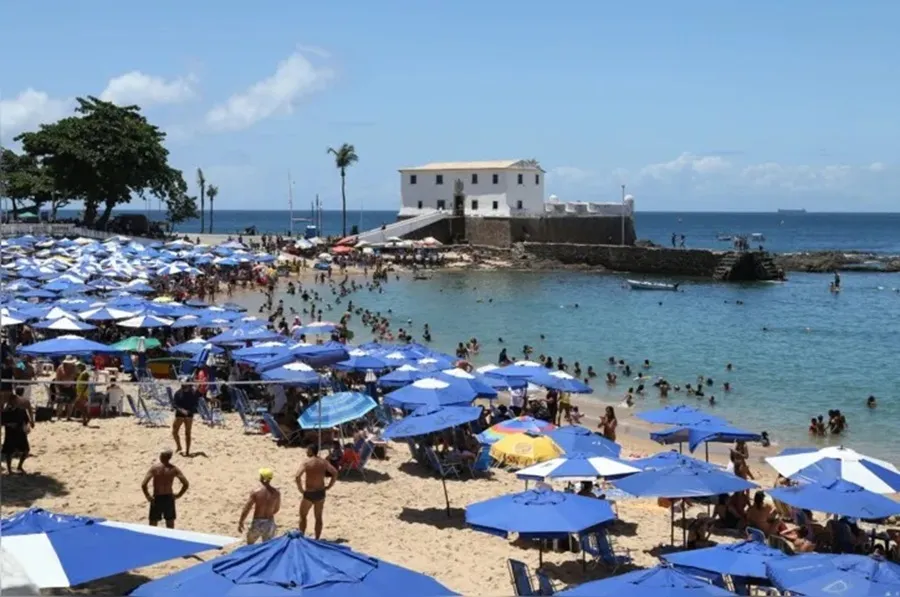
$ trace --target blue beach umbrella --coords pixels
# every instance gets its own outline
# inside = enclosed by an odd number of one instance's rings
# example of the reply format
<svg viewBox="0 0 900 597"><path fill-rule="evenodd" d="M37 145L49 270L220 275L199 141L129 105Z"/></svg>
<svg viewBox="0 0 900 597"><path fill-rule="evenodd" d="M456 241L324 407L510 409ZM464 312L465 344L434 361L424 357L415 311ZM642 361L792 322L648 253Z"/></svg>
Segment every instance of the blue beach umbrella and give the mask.
<svg viewBox="0 0 900 597"><path fill-rule="evenodd" d="M900 503L884 496L867 490L856 484L839 479L833 479L822 483L811 483L788 487L783 487L766 490L771 497L797 508L869 520L879 519L900 514Z"/></svg>
<svg viewBox="0 0 900 597"><path fill-rule="evenodd" d="M120 352L113 347L86 339L76 335L63 335L58 337L19 347L16 352L27 355L40 356L88 355L96 353L111 354Z"/></svg>
<svg viewBox="0 0 900 597"><path fill-rule="evenodd" d="M279 340L284 339L281 335L263 325L251 325L247 326L241 326L233 328L209 339L209 341L214 344L242 343L250 341L254 342L258 341Z"/></svg>
<svg viewBox="0 0 900 597"><path fill-rule="evenodd" d="M395 407L407 409L412 409L422 406L467 406L477 397L476 393L466 384L450 382L429 377L415 381L411 384L389 393L384 398L384 404Z"/></svg>
<svg viewBox="0 0 900 597"><path fill-rule="evenodd" d="M292 336L296 338L302 335L329 335L339 327L338 324L331 322L317 321L299 327L292 332Z"/></svg>
<svg viewBox="0 0 900 597"><path fill-rule="evenodd" d="M326 395L305 409L298 419L300 426L307 429L313 428L317 429L334 427L363 417L377 406L377 402L370 396L357 392L340 392Z"/></svg>
<svg viewBox="0 0 900 597"><path fill-rule="evenodd" d="M593 393L593 388L569 374L563 371L553 371L544 369L546 371L529 377L529 381L534 384L542 386L546 388L568 393L583 393L581 394Z"/></svg>
<svg viewBox="0 0 900 597"><path fill-rule="evenodd" d="M890 562L878 557L860 555L807 553L767 563L768 578L778 589L809 597L831 597L838 596L857 597L874 596L886 597L900 594L900 565Z"/></svg>
<svg viewBox="0 0 900 597"><path fill-rule="evenodd" d="M851 449L840 446L832 446L817 450L798 450L791 453L784 453L765 459L773 468L785 477L802 481L814 481L837 477L861 486L866 489L878 493L892 493L898 490L899 472L891 463L866 456Z"/></svg>
<svg viewBox="0 0 900 597"><path fill-rule="evenodd" d="M194 566L140 586L130 594L136 597L194 597L200 595L215 595L224 597L277 596L302 595L306 597L391 597L400 593L422 597L453 595L452 591L428 576L354 551L346 546L308 538L294 530L267 542L241 547L230 554Z"/></svg>
<svg viewBox="0 0 900 597"><path fill-rule="evenodd" d="M666 468L647 470L612 482L620 489L637 497L690 498L710 496L737 492L755 488L757 485L728 472L710 468L683 465ZM637 465L635 461L631 463Z"/></svg>
<svg viewBox="0 0 900 597"><path fill-rule="evenodd" d="M147 329L167 327L171 326L174 322L173 320L155 315L151 313L145 313L123 320L117 321L116 325L127 328L139 329Z"/></svg>
<svg viewBox="0 0 900 597"><path fill-rule="evenodd" d="M430 376L431 373L410 365L402 365L396 369L378 378L377 386L387 388L395 388L407 385L417 380Z"/></svg>
<svg viewBox="0 0 900 597"><path fill-rule="evenodd" d="M46 320L35 323L33 327L41 329L60 331L70 331L68 332L95 330L96 326L90 324L85 322L64 317L56 319Z"/></svg>
<svg viewBox="0 0 900 597"><path fill-rule="evenodd" d="M652 470L665 469L678 466L682 466L698 468L707 468L713 470L722 470L714 465L679 453L675 451L664 451L648 457L629 461L632 465L645 470Z"/></svg>
<svg viewBox="0 0 900 597"><path fill-rule="evenodd" d="M24 298L36 298L40 299L55 298L56 294L48 290L40 289L32 289L15 293L17 297L18 296Z"/></svg>
<svg viewBox="0 0 900 597"><path fill-rule="evenodd" d="M704 421L700 423L682 426L678 426L650 434L651 439L662 444L688 443L691 452L704 443L711 442L758 441L762 438L760 434L744 430L725 424L714 421Z"/></svg>
<svg viewBox="0 0 900 597"><path fill-rule="evenodd" d="M544 433L549 437L567 453L582 453L613 458L618 458L621 453L621 446L614 442L584 427L575 425L567 425Z"/></svg>
<svg viewBox="0 0 900 597"><path fill-rule="evenodd" d="M677 566L682 566L734 577L740 577L758 579L767 579L767 573L766 564L771 561L778 561L788 557L785 553L758 541L747 540L729 544L722 544L707 548L666 554L660 556L662 560Z"/></svg>
<svg viewBox="0 0 900 597"><path fill-rule="evenodd" d="M349 358L334 365L335 369L343 371L381 371L389 368L390 366L385 360L357 349L349 351Z"/></svg>
<svg viewBox="0 0 900 597"><path fill-rule="evenodd" d="M528 467L517 472L516 476L521 479L530 480L551 480L577 482L582 481L594 481L599 478L609 478L622 476L641 472L638 468L632 466L625 462L612 458L587 454L571 453L561 457L539 463Z"/></svg>
<svg viewBox="0 0 900 597"><path fill-rule="evenodd" d="M218 549L237 540L228 537L128 523L114 522L103 519L52 513L38 508L33 508L0 520L4 549L12 553L35 584L41 589L69 587L150 565L212 549Z"/></svg>
<svg viewBox="0 0 900 597"><path fill-rule="evenodd" d="M477 406L452 406L438 407L424 406L418 408L401 420L392 422L383 431L381 436L385 439L400 439L425 435L441 431L477 420L481 414L481 408Z"/></svg>
<svg viewBox="0 0 900 597"><path fill-rule="evenodd" d="M728 424L724 419L687 405L675 405L636 414L636 416L644 421L656 424L675 425L692 425L716 422L723 424Z"/></svg>
<svg viewBox="0 0 900 597"><path fill-rule="evenodd" d="M304 363L295 361L275 368L264 371L261 375L262 378L269 381L278 381L285 385L294 385L311 387L318 386L322 383L322 377L313 369Z"/></svg>
<svg viewBox="0 0 900 597"><path fill-rule="evenodd" d="M636 571L582 584L556 594L562 597L618 597L622 596L635 597L715 597L736 595L731 592L675 569L667 565L662 565L649 569Z"/></svg>
<svg viewBox="0 0 900 597"><path fill-rule="evenodd" d="M78 314L81 318L87 321L113 321L127 319L135 316L138 311L133 311L125 310L110 306L104 306L82 311Z"/></svg>
<svg viewBox="0 0 900 597"><path fill-rule="evenodd" d="M518 362L505 366L490 370L485 373L487 375L504 378L519 378L529 379L535 376L545 374L547 370L542 364L531 361L518 361Z"/></svg>
<svg viewBox="0 0 900 597"><path fill-rule="evenodd" d="M442 379L446 381L462 383L469 386L472 390L476 392L477 397L491 399L497 397L497 392L492 386L485 382L485 376L478 373L471 373L459 368L446 368L433 376L437 379Z"/></svg>
<svg viewBox="0 0 900 597"><path fill-rule="evenodd" d="M608 502L597 498L539 488L501 496L467 506L465 514L466 523L475 530L505 537L514 532L522 539L540 539L542 546L545 539L567 539L570 535L593 531L616 518Z"/></svg>
<svg viewBox="0 0 900 597"><path fill-rule="evenodd" d="M492 375L490 373L500 368L494 365L487 365L478 368L477 372L483 374L483 381L494 389L500 391L505 391L511 389L523 389L527 387L529 381L524 377L505 377Z"/></svg>
<svg viewBox="0 0 900 597"><path fill-rule="evenodd" d="M199 355L207 346L211 346L207 340L200 338L194 338L185 342L175 345L168 349L171 353L191 355ZM224 352L223 348L212 346L213 353L218 354Z"/></svg>

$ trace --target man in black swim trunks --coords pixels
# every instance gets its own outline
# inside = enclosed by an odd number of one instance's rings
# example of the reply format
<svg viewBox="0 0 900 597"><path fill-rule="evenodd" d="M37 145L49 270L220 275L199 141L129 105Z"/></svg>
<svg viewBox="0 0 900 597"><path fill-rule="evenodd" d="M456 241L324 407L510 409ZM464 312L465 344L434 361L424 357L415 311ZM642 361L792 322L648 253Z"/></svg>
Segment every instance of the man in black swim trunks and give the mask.
<svg viewBox="0 0 900 597"><path fill-rule="evenodd" d="M180 428L184 425L185 433L185 450L183 453L186 457L190 455L192 431L193 418L198 410L201 397L196 388L192 384L184 383L179 390L175 392L173 399L175 415L172 428L172 432L178 453L182 453L182 446L179 435Z"/></svg>
<svg viewBox="0 0 900 597"><path fill-rule="evenodd" d="M168 528L174 528L176 516L175 502L185 494L189 487L189 482L177 466L171 464L172 452L169 448L160 453L159 462L153 465L147 473L142 483L142 490L147 500L150 504L149 513L149 524L156 527L160 520L164 519ZM181 483L181 489L177 494L173 494L173 482L176 477ZM153 485L153 495L149 492L148 487L152 479Z"/></svg>
<svg viewBox="0 0 900 597"><path fill-rule="evenodd" d="M299 512L299 531L305 535L309 510L313 508L315 520L315 538L319 540L323 527L323 514L326 492L331 489L337 479L338 472L328 461L318 456L319 446L314 444L307 447L307 458L299 470L295 478L297 486L302 496ZM329 477L327 484L324 478Z"/></svg>

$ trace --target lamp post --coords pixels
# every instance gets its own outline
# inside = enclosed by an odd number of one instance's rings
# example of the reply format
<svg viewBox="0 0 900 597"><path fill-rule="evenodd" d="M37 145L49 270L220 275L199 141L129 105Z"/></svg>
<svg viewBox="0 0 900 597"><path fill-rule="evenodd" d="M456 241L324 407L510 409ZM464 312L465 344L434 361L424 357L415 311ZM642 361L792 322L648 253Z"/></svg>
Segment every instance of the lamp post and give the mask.
<svg viewBox="0 0 900 597"><path fill-rule="evenodd" d="M623 246L626 244L625 237L625 193L626 185L622 183L621 188L621 210L622 208L621 217L621 243Z"/></svg>

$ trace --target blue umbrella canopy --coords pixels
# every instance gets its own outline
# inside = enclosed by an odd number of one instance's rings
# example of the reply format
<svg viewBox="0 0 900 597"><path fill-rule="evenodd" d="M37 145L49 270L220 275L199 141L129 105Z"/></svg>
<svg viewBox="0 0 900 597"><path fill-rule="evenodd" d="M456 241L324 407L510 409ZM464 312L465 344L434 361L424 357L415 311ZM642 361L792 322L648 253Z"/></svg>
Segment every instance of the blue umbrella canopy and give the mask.
<svg viewBox="0 0 900 597"><path fill-rule="evenodd" d="M310 386L318 386L322 381L322 377L313 369L304 363L295 361L262 372L261 376L264 380L281 382L285 385Z"/></svg>
<svg viewBox="0 0 900 597"><path fill-rule="evenodd" d="M532 465L517 472L516 476L521 479L543 480L552 479L563 481L594 481L601 477L611 478L640 472L640 470L623 461L613 458L588 454L569 453L564 456Z"/></svg>
<svg viewBox="0 0 900 597"><path fill-rule="evenodd" d="M550 389L554 389L562 392L575 393L593 393L593 389L582 381L563 371L556 371L546 370L543 372L529 377L530 382L544 387Z"/></svg>
<svg viewBox="0 0 900 597"><path fill-rule="evenodd" d="M885 560L877 557L847 554L829 554L807 553L767 563L768 578L780 590L810 597L859 596L880 596L885 597L900 594L900 565Z"/></svg>
<svg viewBox="0 0 900 597"><path fill-rule="evenodd" d="M856 484L840 479L833 479L822 483L811 483L788 487L770 489L766 492L773 498L797 508L863 519L879 519L900 514L900 503L884 496L867 490Z"/></svg>
<svg viewBox="0 0 900 597"><path fill-rule="evenodd" d="M395 407L411 409L421 406L447 406L454 405L458 406L469 405L478 396L467 384L451 382L430 377L415 381L411 384L387 394L384 398L384 403Z"/></svg>
<svg viewBox="0 0 900 597"><path fill-rule="evenodd" d="M731 592L689 575L666 565L662 565L650 569L631 572L596 581L589 582L556 594L567 597L670 597L732 596Z"/></svg>
<svg viewBox="0 0 900 597"><path fill-rule="evenodd" d="M221 547L234 542L233 538L179 530L159 529L140 524L114 522L103 519L52 513L41 509L33 508L3 519L0 523L4 549L13 554L35 584L41 588L57 588L73 586L133 569Z"/></svg>
<svg viewBox="0 0 900 597"><path fill-rule="evenodd" d="M41 321L33 324L33 327L43 329L62 331L86 331L96 329L96 326L90 324L85 322L74 319L70 319L66 317L60 317L60 318Z"/></svg>
<svg viewBox="0 0 900 597"><path fill-rule="evenodd" d="M249 326L241 326L233 328L211 338L210 342L217 344L241 343L248 341L258 341L277 340L282 339L281 335L263 325L251 325Z"/></svg>
<svg viewBox="0 0 900 597"><path fill-rule="evenodd" d="M481 413L481 407L475 406L450 406L440 407L424 406L418 408L410 414L398 421L391 423L383 431L381 436L385 439L397 439L420 436L441 431L450 428L465 424L478 419Z"/></svg>
<svg viewBox="0 0 900 597"><path fill-rule="evenodd" d="M407 385L419 379L430 376L431 373L423 370L412 365L405 364L382 376L378 380L377 385L381 387L395 388Z"/></svg>
<svg viewBox="0 0 900 597"><path fill-rule="evenodd" d="M685 466L699 468L708 468L714 470L720 470L715 465L680 453L676 451L671 450L658 453L649 457L629 461L632 465L645 470L651 470L664 469L676 466Z"/></svg>
<svg viewBox="0 0 900 597"><path fill-rule="evenodd" d="M704 422L712 422L727 423L724 419L687 405L676 405L643 412L636 415L639 418L645 421L656 424L677 425L691 425L700 424Z"/></svg>
<svg viewBox="0 0 900 597"><path fill-rule="evenodd" d="M683 465L660 469L647 470L612 482L615 486L629 494L638 497L690 498L717 495L745 490L757 487L755 484L740 478L733 474L715 469Z"/></svg>
<svg viewBox="0 0 900 597"><path fill-rule="evenodd" d="M469 386L476 394L479 398L497 398L497 392L490 384L485 381L485 376L478 373L471 373L459 368L447 368L433 375L437 379L441 379L452 382L460 382Z"/></svg>
<svg viewBox="0 0 900 597"><path fill-rule="evenodd" d="M370 396L357 392L341 392L326 395L305 409L298 419L301 428L331 428L363 417L377 406L377 402Z"/></svg>
<svg viewBox="0 0 900 597"><path fill-rule="evenodd" d="M334 368L343 371L366 371L370 370L377 371L388 369L390 366L385 360L357 349L349 352L349 359L334 364Z"/></svg>
<svg viewBox="0 0 900 597"><path fill-rule="evenodd" d="M345 546L307 538L294 530L273 540L240 548L228 555L220 557L143 585L130 594L136 597L193 597L197 595L217 595L227 597L302 595L309 597L391 597L400 593L422 597L435 597L454 594L451 590L426 575L358 553Z"/></svg>
<svg viewBox="0 0 900 597"><path fill-rule="evenodd" d="M519 493L505 495L467 506L465 516L467 524L477 530L503 536L516 533L523 538L553 539L567 537L571 534L590 531L616 518L608 502L596 498L538 488Z"/></svg>
<svg viewBox="0 0 900 597"><path fill-rule="evenodd" d="M900 474L877 461L865 459L850 461L834 458L823 458L790 475L790 479L804 483L824 483L839 478L859 485L871 491L883 494L900 492Z"/></svg>
<svg viewBox="0 0 900 597"><path fill-rule="evenodd" d="M63 335L58 337L19 347L17 351L22 354L37 356L88 355L96 353L113 353L120 352L111 346L92 341L76 335Z"/></svg>
<svg viewBox="0 0 900 597"><path fill-rule="evenodd" d="M175 345L168 349L172 353L192 355L199 355L209 343L208 341L202 338L194 338L185 342ZM225 351L222 348L213 346L211 350L215 353L221 353Z"/></svg>
<svg viewBox="0 0 900 597"><path fill-rule="evenodd" d="M510 378L529 379L535 376L546 374L546 368L539 363L528 361L520 361L513 364L501 367L485 372L486 375L504 378Z"/></svg>
<svg viewBox="0 0 900 597"><path fill-rule="evenodd" d="M740 429L727 424L720 423L716 421L703 421L696 424L680 425L663 431L650 433L651 439L661 444L688 443L691 453L703 443L710 442L760 441L760 434Z"/></svg>
<svg viewBox="0 0 900 597"><path fill-rule="evenodd" d="M671 553L660 556L664 561L677 566L683 566L725 575L763 579L767 578L767 571L766 564L771 561L777 561L788 557L783 551L770 547L759 541L746 540L737 543L723 544L707 548Z"/></svg>
<svg viewBox="0 0 900 597"><path fill-rule="evenodd" d="M545 433L567 453L575 452L607 457L616 458L621 454L621 446L616 443L593 432L585 427L574 425L566 425Z"/></svg>

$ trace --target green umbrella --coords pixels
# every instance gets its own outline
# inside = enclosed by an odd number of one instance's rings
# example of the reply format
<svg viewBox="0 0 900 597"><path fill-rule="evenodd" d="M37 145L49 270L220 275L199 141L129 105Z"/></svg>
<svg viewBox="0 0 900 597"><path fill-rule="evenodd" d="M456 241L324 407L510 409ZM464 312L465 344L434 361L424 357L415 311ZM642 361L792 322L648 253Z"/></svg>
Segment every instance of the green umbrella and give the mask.
<svg viewBox="0 0 900 597"><path fill-rule="evenodd" d="M144 350L147 350L160 347L161 345L160 341L155 338L149 338L132 336L113 344L112 347L118 350L128 352L138 352L140 344L142 341Z"/></svg>

